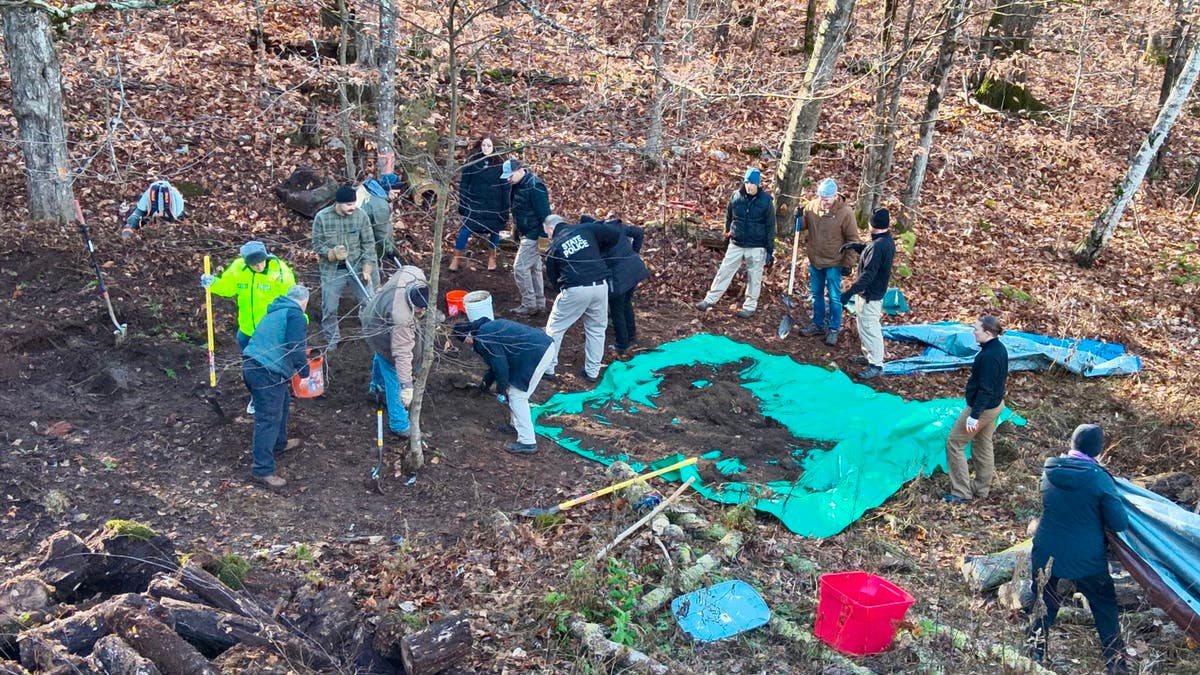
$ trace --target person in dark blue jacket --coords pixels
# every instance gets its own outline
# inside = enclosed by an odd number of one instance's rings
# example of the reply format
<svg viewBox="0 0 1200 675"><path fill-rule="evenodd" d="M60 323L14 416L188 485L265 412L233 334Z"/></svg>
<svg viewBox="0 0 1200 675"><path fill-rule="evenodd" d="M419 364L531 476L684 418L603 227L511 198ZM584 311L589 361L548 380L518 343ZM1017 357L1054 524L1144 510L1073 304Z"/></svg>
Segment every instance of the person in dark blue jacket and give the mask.
<svg viewBox="0 0 1200 675"><path fill-rule="evenodd" d="M970 376L965 387L966 406L953 425L946 444L947 471L950 477L951 492L942 497L946 503L959 503L988 496L994 472L994 453L993 438L999 416L1003 409L1008 369L1008 354L999 337L1004 332L999 320L993 315L984 315L974 324L973 335L980 348L973 362ZM969 442L973 448L969 462L964 451ZM973 468L976 478L971 479L970 472Z"/></svg>
<svg viewBox="0 0 1200 675"><path fill-rule="evenodd" d="M305 315L309 297L309 290L300 284L288 288L286 295L277 298L269 305L267 313L257 325L243 354L243 374L246 385L250 390L255 412L252 475L273 489L286 485L286 480L275 474L275 453L294 448L299 440L288 441L287 424L291 396L290 381L296 373L305 378L310 375L306 347L307 319Z"/></svg>
<svg viewBox="0 0 1200 675"><path fill-rule="evenodd" d="M776 215L773 198L761 188L761 171L750 167L745 173L742 187L732 195L727 208L724 237L730 242L723 260L706 296L694 306L702 312L711 309L720 299L744 261L747 275L746 294L742 307L736 314L741 318L750 318L757 308L764 268L772 266L776 233Z"/></svg>
<svg viewBox="0 0 1200 675"><path fill-rule="evenodd" d="M617 244L606 255L605 259L611 274L609 286L609 313L614 332L614 348L618 356L623 356L636 340L636 325L632 301L634 292L638 284L649 277L650 273L640 255L645 233L641 227L623 224L617 219L610 222L624 225L624 232ZM583 216L580 222L586 222L591 217Z"/></svg>
<svg viewBox="0 0 1200 675"><path fill-rule="evenodd" d="M543 274L544 264L538 247L540 238L544 237L543 223L551 214L547 188L534 173L515 159L509 159L503 163L501 177L511 185L511 212L519 245L513 272L522 303L510 313L519 316L530 316L543 313L546 309Z"/></svg>
<svg viewBox="0 0 1200 675"><path fill-rule="evenodd" d="M894 242L890 232L890 212L882 208L875 211L870 220L871 243L848 242L842 245L841 251L853 250L861 254L856 281L842 295L844 302L851 303L852 296L858 296L862 302L850 304L855 309L862 356L851 357L849 362L867 365L858 375L858 379L871 379L883 374L884 346L881 324L883 298L886 294L891 275L895 251Z"/></svg>
<svg viewBox="0 0 1200 675"><path fill-rule="evenodd" d="M555 354L554 343L544 331L505 319L491 320L485 317L473 321L456 324L451 333L474 350L489 366L479 389L486 392L495 384L498 402L509 405L511 432L517 433L516 441L505 444L504 449L512 454L531 454L537 452L536 440L529 399L541 380Z"/></svg>
<svg viewBox="0 0 1200 675"><path fill-rule="evenodd" d="M1031 556L1033 597L1042 599L1027 610L1032 620L1029 630L1031 658L1040 663L1045 656L1048 632L1062 603L1057 587L1059 579L1071 580L1078 591L1084 595L1095 621L1109 675L1128 673L1118 621L1116 595L1106 556L1105 530L1122 531L1128 527L1126 508L1112 477L1096 460L1105 448L1102 428L1092 424L1081 424L1073 431L1070 451L1064 455L1046 459L1041 486L1043 513L1034 536Z"/></svg>
<svg viewBox="0 0 1200 675"><path fill-rule="evenodd" d="M487 264L487 270L496 270L500 236L507 223L509 216L510 187L502 177L502 160L495 150L493 138L485 136L474 144L462 169L460 184L458 210L463 222L454 245L455 250L449 269L456 272L459 268L471 234L486 237L491 247Z"/></svg>

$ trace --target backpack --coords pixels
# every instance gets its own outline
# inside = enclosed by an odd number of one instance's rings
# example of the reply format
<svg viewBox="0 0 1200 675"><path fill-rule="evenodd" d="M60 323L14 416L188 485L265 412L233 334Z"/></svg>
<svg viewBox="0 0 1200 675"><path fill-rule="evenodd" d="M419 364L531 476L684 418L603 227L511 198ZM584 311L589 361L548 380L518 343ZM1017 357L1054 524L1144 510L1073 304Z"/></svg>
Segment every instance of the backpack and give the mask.
<svg viewBox="0 0 1200 675"><path fill-rule="evenodd" d="M183 216L184 210L184 200L179 191L166 180L156 180L150 186L139 201L138 208L143 208L147 214L143 217L150 219L159 218L169 222L174 222Z"/></svg>

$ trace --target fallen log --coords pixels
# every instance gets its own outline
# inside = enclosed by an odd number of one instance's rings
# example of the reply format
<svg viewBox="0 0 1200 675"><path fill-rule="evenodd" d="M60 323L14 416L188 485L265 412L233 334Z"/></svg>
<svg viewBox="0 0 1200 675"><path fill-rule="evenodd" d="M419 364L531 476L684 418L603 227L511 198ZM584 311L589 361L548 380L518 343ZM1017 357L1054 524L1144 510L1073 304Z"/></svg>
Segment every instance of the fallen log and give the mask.
<svg viewBox="0 0 1200 675"><path fill-rule="evenodd" d="M113 611L121 609L134 610L145 610L146 600L137 594L123 594L106 600L87 610L78 612L36 628L25 631L18 638L21 665L31 670L42 668L38 664L46 661L58 647L69 653L79 655L90 653L98 640L111 632L110 616Z"/></svg>
<svg viewBox="0 0 1200 675"><path fill-rule="evenodd" d="M401 659L407 675L432 675L447 669L470 653L472 644L472 638L469 621L465 615L453 615L434 623L424 629L403 637L400 643Z"/></svg>
<svg viewBox="0 0 1200 675"><path fill-rule="evenodd" d="M274 618L252 599L228 587L193 561L189 561L180 570L180 581L183 586L191 591L205 603L220 609L238 614L261 622L265 625L275 623Z"/></svg>
<svg viewBox="0 0 1200 675"><path fill-rule="evenodd" d="M408 630L398 618L385 618L377 628L372 638L372 648L384 658L399 663L403 660L400 649L401 641Z"/></svg>
<svg viewBox="0 0 1200 675"><path fill-rule="evenodd" d="M1027 539L1005 550L987 555L974 556L970 555L962 557L959 562L959 568L968 587L972 592L981 593L994 589L1012 578L1019 565L1022 570L1028 570L1032 543L1032 539Z"/></svg>
<svg viewBox="0 0 1200 675"><path fill-rule="evenodd" d="M153 662L164 675L219 675L218 669L190 644L147 611L125 608L113 610L109 618L114 632L121 636L133 649Z"/></svg>
<svg viewBox="0 0 1200 675"><path fill-rule="evenodd" d="M211 658L218 655L249 638L255 637L262 626L258 622L243 616L202 605L163 597L161 603L165 616L165 623L189 643Z"/></svg>
<svg viewBox="0 0 1200 675"><path fill-rule="evenodd" d="M815 637L807 626L803 627L774 614L768 624L771 630L783 638L803 645L805 654L810 654L813 649L819 650L822 662L831 664L837 668L839 672L845 672L854 675L874 675L874 671L859 665L837 652Z"/></svg>
<svg viewBox="0 0 1200 675"><path fill-rule="evenodd" d="M604 627L598 624L587 622L581 614L571 614L567 624L570 633L583 643L595 662L604 664L606 669L619 670L656 675L665 675L670 672L667 667L638 650L609 640L605 635Z"/></svg>
<svg viewBox="0 0 1200 675"><path fill-rule="evenodd" d="M103 668L106 675L161 675L161 671L151 661L140 654L121 638L115 635L109 635L100 639L95 645L92 653L93 657Z"/></svg>
<svg viewBox="0 0 1200 675"><path fill-rule="evenodd" d="M51 610L51 596L54 590L35 574L24 574L8 580L0 584L0 653L15 653L15 644L18 633L46 622L47 616Z"/></svg>
<svg viewBox="0 0 1200 675"><path fill-rule="evenodd" d="M161 600L167 598L184 602L203 604L203 600L196 594L182 584L175 575L160 575L151 581L147 591L151 597Z"/></svg>
<svg viewBox="0 0 1200 675"><path fill-rule="evenodd" d="M930 634L946 638L953 648L962 651L970 651L985 659L994 659L1008 667L1019 671L1039 675L1054 675L1053 671L1048 670L1024 655L1021 650L1005 645L980 640L978 635L973 635L958 629L919 616L912 619L915 624L934 627Z"/></svg>

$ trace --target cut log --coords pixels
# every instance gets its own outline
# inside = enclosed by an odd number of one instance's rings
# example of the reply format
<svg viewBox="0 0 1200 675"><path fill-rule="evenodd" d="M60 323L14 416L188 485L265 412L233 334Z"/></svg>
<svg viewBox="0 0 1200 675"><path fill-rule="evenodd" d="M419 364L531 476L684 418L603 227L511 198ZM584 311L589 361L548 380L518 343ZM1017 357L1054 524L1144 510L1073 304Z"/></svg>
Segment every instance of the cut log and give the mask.
<svg viewBox="0 0 1200 675"><path fill-rule="evenodd" d="M89 575L94 556L82 539L73 533L63 530L53 534L42 543L39 563L37 568L39 577L55 589L54 597L61 602L68 602L78 598L77 590Z"/></svg>
<svg viewBox="0 0 1200 675"><path fill-rule="evenodd" d="M372 639L372 648L384 658L400 663L402 659L400 645L404 636L409 630L402 622L395 618L385 618L377 628Z"/></svg>
<svg viewBox="0 0 1200 675"><path fill-rule="evenodd" d="M472 645L472 638L469 621L465 615L453 615L430 625L426 628L402 637L400 645L402 661L405 671L409 675L432 675L447 669L470 653Z"/></svg>
<svg viewBox="0 0 1200 675"><path fill-rule="evenodd" d="M203 600L199 596L182 584L175 575L160 575L151 581L147 591L150 596L160 600L168 598L184 602L202 604Z"/></svg>
<svg viewBox="0 0 1200 675"><path fill-rule="evenodd" d="M151 661L140 654L121 638L115 635L108 635L98 641L93 650L93 657L104 669L106 675L160 675L161 671Z"/></svg>
<svg viewBox="0 0 1200 675"><path fill-rule="evenodd" d="M604 627L598 624L587 622L580 614L572 614L567 624L571 634L581 641L590 654L594 662L605 664L605 670L615 665L614 671L644 673L655 675L665 675L670 672L668 668L640 651L608 639L605 635ZM424 673L416 673L409 671L410 675L424 675Z"/></svg>
<svg viewBox="0 0 1200 675"><path fill-rule="evenodd" d="M145 611L130 609L116 609L109 616L113 631L119 635L135 650L153 662L164 675L219 675L219 671L203 655L166 625Z"/></svg>
<svg viewBox="0 0 1200 675"><path fill-rule="evenodd" d="M259 622L233 613L216 609L203 605L163 597L161 604L166 618L164 622L189 643L195 647L204 655L213 658L247 639L254 638L262 627Z"/></svg>
<svg viewBox="0 0 1200 675"><path fill-rule="evenodd" d="M18 641L22 666L34 670L43 667L36 665L43 662L57 646L69 653L80 655L90 653L98 640L111 632L110 613L118 609L143 610L147 604L143 597L134 594L124 594L109 599L87 610L75 613L42 626L22 632Z"/></svg>
<svg viewBox="0 0 1200 675"><path fill-rule="evenodd" d="M52 588L37 576L33 574L25 574L13 578L0 584L0 654L16 654L16 639L19 632L45 623L51 604Z"/></svg>
<svg viewBox="0 0 1200 675"><path fill-rule="evenodd" d="M190 561L180 569L180 582L203 600L206 604L259 621L265 625L275 623L273 617L256 602L242 593L232 590L193 561Z"/></svg>
<svg viewBox="0 0 1200 675"><path fill-rule="evenodd" d="M344 589L337 587L329 587L316 592L309 586L305 586L297 594L294 604L298 609L300 616L291 624L301 632L314 640L326 650L333 652L339 651L351 634L360 616L352 596Z"/></svg>
<svg viewBox="0 0 1200 675"><path fill-rule="evenodd" d="M1191 474L1184 472L1167 472L1131 480L1133 483L1177 503L1182 504L1194 505L1197 500L1197 493L1194 486L1195 479Z"/></svg>
<svg viewBox="0 0 1200 675"><path fill-rule="evenodd" d="M287 179L274 188L275 195L288 208L312 219L316 213L333 202L338 185L337 181L330 177L322 175L312 168L301 166L296 169Z"/></svg>
<svg viewBox="0 0 1200 675"><path fill-rule="evenodd" d="M1028 568L1032 543L1032 539L1028 539L1002 551L988 555L976 556L964 556L959 563L959 568L970 590L977 594L997 588L1003 583L1012 579L1018 564L1023 570Z"/></svg>

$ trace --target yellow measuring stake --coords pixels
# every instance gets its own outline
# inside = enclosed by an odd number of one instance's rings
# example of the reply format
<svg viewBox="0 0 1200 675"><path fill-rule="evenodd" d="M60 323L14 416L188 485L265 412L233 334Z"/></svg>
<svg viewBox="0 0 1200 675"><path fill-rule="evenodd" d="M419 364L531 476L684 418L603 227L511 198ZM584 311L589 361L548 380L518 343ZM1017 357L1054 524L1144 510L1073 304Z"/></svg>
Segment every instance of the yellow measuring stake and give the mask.
<svg viewBox="0 0 1200 675"><path fill-rule="evenodd" d="M209 288L205 288L206 300L207 326L208 361L210 380L210 387L215 388L217 385L217 380L215 368L214 349L214 334L212 304L212 295ZM209 255L204 255L204 274L211 275L211 259Z"/></svg>

